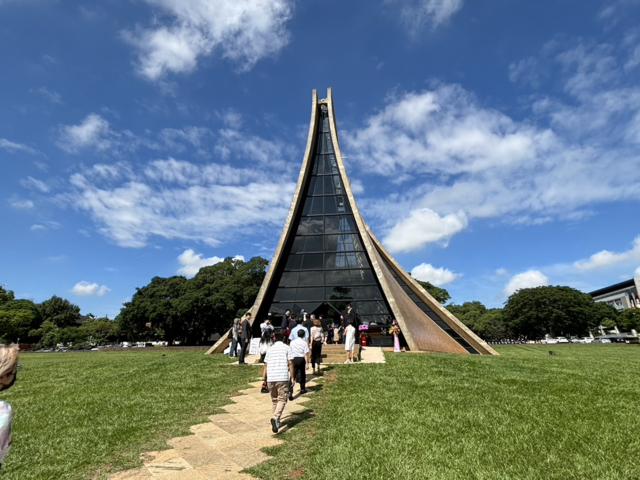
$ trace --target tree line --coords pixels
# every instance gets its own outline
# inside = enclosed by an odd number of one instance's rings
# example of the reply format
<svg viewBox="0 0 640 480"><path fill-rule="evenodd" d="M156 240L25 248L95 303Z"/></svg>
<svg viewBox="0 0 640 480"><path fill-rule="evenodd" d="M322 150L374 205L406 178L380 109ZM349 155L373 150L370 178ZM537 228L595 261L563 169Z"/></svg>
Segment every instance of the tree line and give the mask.
<svg viewBox="0 0 640 480"><path fill-rule="evenodd" d="M97 343L115 339L118 331L117 325L106 317L97 318L89 313L81 324L80 308L67 300L54 295L49 299L39 303L24 299L15 299L13 291L0 287L0 341L4 343L29 343L34 344L38 347L53 347L60 343L67 344L71 343L77 346L84 346L90 341Z"/></svg>
<svg viewBox="0 0 640 480"><path fill-rule="evenodd" d="M450 304L445 307L475 333L486 341L498 341L506 339L541 339L548 335L552 337L561 336L587 336L591 332L597 335L599 325L608 328L618 327L622 331L628 332L633 329L640 330L640 309L631 309L620 313L613 307L603 302L594 302L591 296L567 286L543 286L534 288L521 289L510 296L506 302L504 308L488 309L479 301L466 302L461 305Z"/></svg>
<svg viewBox="0 0 640 480"><path fill-rule="evenodd" d="M114 320L89 314L81 324L80 308L67 300L56 296L37 304L30 300L15 299L13 292L0 287L0 341L30 343L43 347L53 347L58 344L72 344L76 346L121 341L166 341L170 344L176 341L190 345L206 343L213 333L224 333L230 326L234 317L242 315L252 306L265 276L268 261L257 256L247 262L229 257L215 265L204 267L190 280L183 276L154 277L148 285L137 289L130 301L126 302ZM640 309L630 309L620 314L615 308L603 303L597 303L587 294L566 286L547 286L520 290L509 297L503 308L487 308L480 302L450 303L445 307L486 342L507 339L538 339L546 336L584 336L596 331L599 325L609 328L617 326L623 331L640 330ZM427 282L418 282L442 305L451 299L446 289L436 287Z"/></svg>

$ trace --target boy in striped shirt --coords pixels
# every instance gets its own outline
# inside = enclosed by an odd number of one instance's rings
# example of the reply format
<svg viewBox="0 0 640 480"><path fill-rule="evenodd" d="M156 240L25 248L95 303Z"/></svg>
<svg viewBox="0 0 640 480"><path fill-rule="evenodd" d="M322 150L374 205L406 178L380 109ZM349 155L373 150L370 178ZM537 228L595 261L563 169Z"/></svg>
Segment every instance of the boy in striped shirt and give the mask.
<svg viewBox="0 0 640 480"><path fill-rule="evenodd" d="M273 417L271 418L272 432L277 433L280 427L280 420L289 395L289 385L291 382L291 391L295 383L293 360L293 354L290 348L282 342L283 336L282 332L276 333L276 343L270 347L266 354L264 361L264 372L263 381L267 381L273 408Z"/></svg>

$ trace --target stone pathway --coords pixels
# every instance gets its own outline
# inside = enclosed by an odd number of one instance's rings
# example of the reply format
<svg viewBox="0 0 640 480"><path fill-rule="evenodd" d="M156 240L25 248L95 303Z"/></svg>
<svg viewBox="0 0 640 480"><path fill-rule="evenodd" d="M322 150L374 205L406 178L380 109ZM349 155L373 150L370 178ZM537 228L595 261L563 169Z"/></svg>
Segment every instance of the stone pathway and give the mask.
<svg viewBox="0 0 640 480"><path fill-rule="evenodd" d="M245 468L250 467L271 458L259 449L279 444L281 440L271 432L272 405L269 394L260 394L261 381L255 381L250 389L241 391L242 395L231 397L233 403L222 407L227 413L209 416L210 422L191 426L194 435L169 439L168 443L173 449L145 453L141 456L145 466L111 475L108 479L115 480L239 480L254 479L251 475L239 472ZM305 418L301 413L306 410L304 403L309 400L308 394L301 397L298 393L293 402L288 402L283 415L281 433L289 429ZM307 386L314 387L317 376L307 375ZM299 392L297 384L294 391Z"/></svg>
<svg viewBox="0 0 640 480"><path fill-rule="evenodd" d="M360 351L360 363L386 363L382 347L374 347L368 346L366 347L362 347Z"/></svg>

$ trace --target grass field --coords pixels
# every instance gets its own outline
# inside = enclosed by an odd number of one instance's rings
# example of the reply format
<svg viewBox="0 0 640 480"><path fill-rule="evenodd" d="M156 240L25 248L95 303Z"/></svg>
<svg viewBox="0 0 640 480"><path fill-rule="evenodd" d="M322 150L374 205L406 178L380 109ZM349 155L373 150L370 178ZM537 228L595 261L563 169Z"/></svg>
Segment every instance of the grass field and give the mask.
<svg viewBox="0 0 640 480"><path fill-rule="evenodd" d="M554 345L557 356L548 356L549 346L498 346L501 357L458 356L439 354L387 354L387 365L339 365L326 375L324 384L309 404L316 414L282 436L285 444L265 450L276 457L249 470L252 474L267 479L291 478L330 479L640 479L640 347L621 345Z"/></svg>
<svg viewBox="0 0 640 480"><path fill-rule="evenodd" d="M218 412L219 407L230 402L227 396L244 387L259 374L257 367L240 368L228 365L229 359L221 355L204 356L204 351L160 351L142 350L132 352L95 352L56 354L24 354L19 358L22 368L15 386L0 395L11 404L15 414L13 426L14 444L2 467L2 478L15 480L100 478L106 471L117 471L137 466L141 451L166 448L166 438L190 433L188 427L207 420L206 416Z"/></svg>

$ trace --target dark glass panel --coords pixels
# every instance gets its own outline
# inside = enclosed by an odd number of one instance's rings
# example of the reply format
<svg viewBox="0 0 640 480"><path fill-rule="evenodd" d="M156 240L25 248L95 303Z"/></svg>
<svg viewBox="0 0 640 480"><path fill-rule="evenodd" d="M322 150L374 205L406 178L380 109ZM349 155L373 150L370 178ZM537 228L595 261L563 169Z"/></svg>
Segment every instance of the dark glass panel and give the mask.
<svg viewBox="0 0 640 480"><path fill-rule="evenodd" d="M369 287L360 287L356 289L356 294L357 298L361 298L381 300L384 298L379 288L378 287L371 286Z"/></svg>
<svg viewBox="0 0 640 480"><path fill-rule="evenodd" d="M333 179L334 189L335 194L343 194L345 193L339 176L333 176L332 179Z"/></svg>
<svg viewBox="0 0 640 480"><path fill-rule="evenodd" d="M355 234L345 234L341 235L325 235L325 252L337 252L352 251L363 250L359 237Z"/></svg>
<svg viewBox="0 0 640 480"><path fill-rule="evenodd" d="M325 217L325 222L326 228L325 232L328 234L335 233L357 233L353 217L347 216L335 216L331 217Z"/></svg>
<svg viewBox="0 0 640 480"><path fill-rule="evenodd" d="M302 266L302 270L318 269L322 269L323 263L323 254L305 254L303 257Z"/></svg>
<svg viewBox="0 0 640 480"><path fill-rule="evenodd" d="M347 287L336 286L334 287L326 287L326 298L332 300L350 300L355 298L352 289Z"/></svg>
<svg viewBox="0 0 640 480"><path fill-rule="evenodd" d="M323 252L323 236L311 236L309 237L303 237L306 239L306 243L304 249L305 252Z"/></svg>
<svg viewBox="0 0 640 480"><path fill-rule="evenodd" d="M278 288L274 297L274 301L294 301L296 293L296 288Z"/></svg>
<svg viewBox="0 0 640 480"><path fill-rule="evenodd" d="M372 315L371 320L373 322L374 322L379 325L390 325L392 320L390 316L386 315Z"/></svg>
<svg viewBox="0 0 640 480"><path fill-rule="evenodd" d="M388 311L384 303L380 301L374 301L372 302L356 302L356 313L359 315L371 315L375 314L382 315L387 315Z"/></svg>
<svg viewBox="0 0 640 480"><path fill-rule="evenodd" d="M273 315L271 316L276 318L275 322L278 324L277 320L279 317L280 321L282 316L286 311L287 309L291 310L293 303L276 303L274 302L271 306L269 312Z"/></svg>
<svg viewBox="0 0 640 480"><path fill-rule="evenodd" d="M360 252L351 252L349 253L332 253L326 255L325 264L325 268L329 269L340 268L369 268L368 262L364 254Z"/></svg>
<svg viewBox="0 0 640 480"><path fill-rule="evenodd" d="M317 198L313 198L313 204L311 210L309 214L312 215L322 215L323 213L323 198L321 197L315 197Z"/></svg>
<svg viewBox="0 0 640 480"><path fill-rule="evenodd" d="M337 213L336 206L335 197L331 196L327 197L324 197L325 205L325 214L328 215L335 214Z"/></svg>
<svg viewBox="0 0 640 480"><path fill-rule="evenodd" d="M316 177L316 181L315 186L313 193L314 196L319 196L323 195L323 182L322 177Z"/></svg>
<svg viewBox="0 0 640 480"><path fill-rule="evenodd" d="M280 280L279 286L293 287L297 286L299 273L295 272L283 272L283 273Z"/></svg>
<svg viewBox="0 0 640 480"><path fill-rule="evenodd" d="M350 209L345 197L341 196L337 196L339 197L335 197L335 201L337 208L337 213L350 213Z"/></svg>
<svg viewBox="0 0 640 480"><path fill-rule="evenodd" d="M320 286L324 285L324 271L308 271L306 272L300 272L299 275L298 286Z"/></svg>
<svg viewBox="0 0 640 480"><path fill-rule="evenodd" d="M326 176L328 177L323 177L324 187L324 194L327 195L333 195L334 193L334 187L333 180L331 176Z"/></svg>
<svg viewBox="0 0 640 480"><path fill-rule="evenodd" d="M309 195L313 195L314 190L316 181L317 181L317 177L312 177L310 181L309 190L308 189Z"/></svg>
<svg viewBox="0 0 640 480"><path fill-rule="evenodd" d="M291 251L291 253L300 253L304 251L305 239L305 237L296 237L294 240Z"/></svg>
<svg viewBox="0 0 640 480"><path fill-rule="evenodd" d="M353 285L374 284L376 283L373 273L369 270L351 270L351 281Z"/></svg>
<svg viewBox="0 0 640 480"><path fill-rule="evenodd" d="M320 234L324 233L323 228L323 217L307 217L301 219L297 234L300 235L307 235Z"/></svg>
<svg viewBox="0 0 640 480"><path fill-rule="evenodd" d="M347 285L351 284L351 277L349 271L326 271L326 285Z"/></svg>
<svg viewBox="0 0 640 480"><path fill-rule="evenodd" d="M325 158L324 167L324 171L325 175L338 175L339 173L337 162L334 155L330 155L329 157Z"/></svg>
<svg viewBox="0 0 640 480"><path fill-rule="evenodd" d="M298 288L296 295L296 301L324 301L324 289L321 287L312 287L310 288Z"/></svg>
<svg viewBox="0 0 640 480"><path fill-rule="evenodd" d="M299 270L300 268L301 263L302 259L302 255L290 255L287 261L287 263L285 267L286 270Z"/></svg>
<svg viewBox="0 0 640 480"><path fill-rule="evenodd" d="M312 205L313 201L313 197L307 197L304 204L302 212L302 216L307 216L311 210Z"/></svg>

